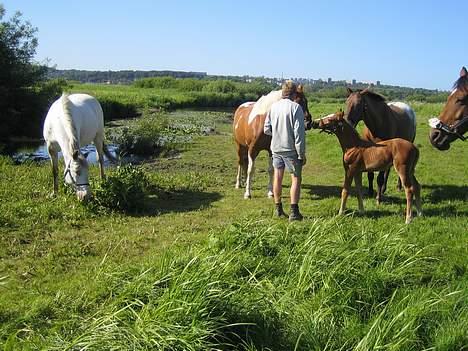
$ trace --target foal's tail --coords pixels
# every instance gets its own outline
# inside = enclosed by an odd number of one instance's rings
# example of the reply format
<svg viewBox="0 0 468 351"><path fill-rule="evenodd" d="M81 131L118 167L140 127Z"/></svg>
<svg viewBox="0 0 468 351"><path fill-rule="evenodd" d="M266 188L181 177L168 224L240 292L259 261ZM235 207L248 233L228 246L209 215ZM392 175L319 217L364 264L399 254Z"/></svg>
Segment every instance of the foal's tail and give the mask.
<svg viewBox="0 0 468 351"><path fill-rule="evenodd" d="M419 150L415 145L413 150L414 156L413 163L411 167L411 176L413 176L414 178L415 168L419 159L419 154L420 154Z"/></svg>

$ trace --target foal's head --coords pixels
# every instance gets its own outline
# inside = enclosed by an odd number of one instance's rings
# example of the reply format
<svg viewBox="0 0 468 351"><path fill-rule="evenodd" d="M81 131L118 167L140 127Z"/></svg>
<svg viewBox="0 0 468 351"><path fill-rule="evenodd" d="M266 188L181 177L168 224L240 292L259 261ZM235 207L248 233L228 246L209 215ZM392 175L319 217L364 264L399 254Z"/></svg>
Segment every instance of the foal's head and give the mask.
<svg viewBox="0 0 468 351"><path fill-rule="evenodd" d="M347 123L344 117L344 111L340 111L333 114L330 114L320 119L316 120L312 122L312 128L316 129L320 129L325 132L334 134L339 131L343 130L344 124Z"/></svg>
<svg viewBox="0 0 468 351"><path fill-rule="evenodd" d="M448 96L447 101L439 117L441 124L436 127L431 129L430 136L430 141L433 146L440 150L449 150L451 142L459 138L466 132L468 131L468 71L464 66L460 72L460 77L455 83L451 94Z"/></svg>
<svg viewBox="0 0 468 351"><path fill-rule="evenodd" d="M308 103L307 99L305 95L303 86L301 84L297 86L295 95L294 96L293 100L301 106L303 110L304 114L305 129L309 131L312 127L312 116L308 108Z"/></svg>
<svg viewBox="0 0 468 351"><path fill-rule="evenodd" d="M80 151L76 150L72 153L72 158L67 162L64 174L64 179L65 183L73 187L79 200L83 201L89 199L91 195L88 178L89 174L88 169L87 154L82 154Z"/></svg>

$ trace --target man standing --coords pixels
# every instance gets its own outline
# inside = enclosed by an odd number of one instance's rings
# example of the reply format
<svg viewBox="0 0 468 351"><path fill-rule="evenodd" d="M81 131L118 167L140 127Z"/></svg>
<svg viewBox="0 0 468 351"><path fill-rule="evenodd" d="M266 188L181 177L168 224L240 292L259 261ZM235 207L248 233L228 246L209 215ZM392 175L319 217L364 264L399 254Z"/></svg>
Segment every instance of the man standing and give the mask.
<svg viewBox="0 0 468 351"><path fill-rule="evenodd" d="M300 105L294 102L297 86L293 81L289 80L282 84L282 99L272 104L265 121L264 130L265 134L272 136L271 147L273 158L274 176L273 189L275 205L275 215L279 217L286 215L283 209L281 200L282 188L282 184L285 167L291 174L291 185L290 194L291 212L289 216L289 221L300 220L304 219L298 208L300 196L302 173L302 166L306 164L305 145L305 137L304 114Z"/></svg>

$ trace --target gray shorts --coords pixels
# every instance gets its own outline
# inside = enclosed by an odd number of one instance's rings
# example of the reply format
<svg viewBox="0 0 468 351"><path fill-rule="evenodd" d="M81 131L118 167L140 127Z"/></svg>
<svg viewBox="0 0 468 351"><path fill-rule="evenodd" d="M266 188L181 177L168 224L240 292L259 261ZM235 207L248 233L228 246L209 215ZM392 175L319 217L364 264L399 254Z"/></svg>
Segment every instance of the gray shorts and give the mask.
<svg viewBox="0 0 468 351"><path fill-rule="evenodd" d="M283 169L285 168L296 177L301 177L302 171L302 160L298 159L297 154L275 154L274 152L272 156L273 160L273 167L277 169Z"/></svg>

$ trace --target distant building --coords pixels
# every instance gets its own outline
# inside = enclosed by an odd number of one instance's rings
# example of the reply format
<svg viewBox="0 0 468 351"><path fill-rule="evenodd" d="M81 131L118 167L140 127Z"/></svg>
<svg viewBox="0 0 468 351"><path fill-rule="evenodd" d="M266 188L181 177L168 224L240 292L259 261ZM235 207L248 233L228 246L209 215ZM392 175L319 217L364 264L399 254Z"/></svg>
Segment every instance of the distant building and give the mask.
<svg viewBox="0 0 468 351"><path fill-rule="evenodd" d="M380 81L376 81L376 85L379 86L381 85L381 82Z"/></svg>
<svg viewBox="0 0 468 351"><path fill-rule="evenodd" d="M352 83L353 86L356 85L356 79L354 79L353 78Z"/></svg>
<svg viewBox="0 0 468 351"><path fill-rule="evenodd" d="M327 83L330 84L332 83L332 78L328 78Z"/></svg>

